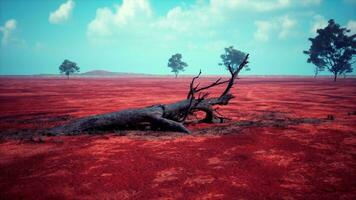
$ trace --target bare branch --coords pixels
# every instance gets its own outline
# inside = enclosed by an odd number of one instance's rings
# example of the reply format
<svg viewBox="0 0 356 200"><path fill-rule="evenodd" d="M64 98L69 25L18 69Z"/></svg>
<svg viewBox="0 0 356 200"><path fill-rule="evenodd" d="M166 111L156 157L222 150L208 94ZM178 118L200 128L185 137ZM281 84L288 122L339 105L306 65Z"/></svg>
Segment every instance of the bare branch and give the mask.
<svg viewBox="0 0 356 200"><path fill-rule="evenodd" d="M201 92L199 91L205 90L218 85L224 84L229 82L229 80L223 81L222 82L220 77L218 80L214 82L207 86L197 89L196 92Z"/></svg>
<svg viewBox="0 0 356 200"><path fill-rule="evenodd" d="M230 78L227 86L223 93L220 95L220 99L221 98L229 93L230 90L234 84L235 79L241 70L248 64L248 60L249 54L247 54L242 62L236 70L234 71L230 65L228 68L231 74L231 78Z"/></svg>
<svg viewBox="0 0 356 200"><path fill-rule="evenodd" d="M182 118L177 121L181 122L184 122L188 116L195 107L199 106L200 103L206 99L207 96L208 98L209 93L203 93L205 94L199 93L198 99L194 100L196 99L192 96L192 98L190 98L190 101L188 106L184 113L182 114ZM194 106L193 104L194 101Z"/></svg>
<svg viewBox="0 0 356 200"><path fill-rule="evenodd" d="M192 96L194 99L194 95L196 88L194 88L194 83L196 79L198 79L201 74L201 70L200 70L198 75L194 77L193 78L190 84L190 90L187 96L187 99L190 99Z"/></svg>

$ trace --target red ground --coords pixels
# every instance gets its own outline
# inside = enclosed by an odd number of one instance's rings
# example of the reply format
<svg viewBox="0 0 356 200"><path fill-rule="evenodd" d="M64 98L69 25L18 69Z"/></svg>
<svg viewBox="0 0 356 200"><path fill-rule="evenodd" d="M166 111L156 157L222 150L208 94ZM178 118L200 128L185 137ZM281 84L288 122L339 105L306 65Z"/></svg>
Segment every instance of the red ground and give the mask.
<svg viewBox="0 0 356 200"><path fill-rule="evenodd" d="M319 124L303 124L286 127L246 127L242 129L226 124L218 129L204 125L188 127L198 134L179 136L150 137L142 136L119 136L112 134L101 136L84 136L46 137L44 143L7 139L0 142L0 199L356 199L356 115L348 115L356 110L356 79L341 80L335 83L328 79L286 78L244 78L239 80L233 92L237 96L228 107L222 107L220 111L235 121L289 118L323 118L332 113L337 119ZM176 80L169 78L135 78L79 78L68 80L53 78L0 78L0 124L1 134L8 135L20 130L32 130L54 126L72 118L118 110L130 107L141 107L159 103L169 103L185 97L190 78L180 78ZM223 135L217 131L230 134Z"/></svg>

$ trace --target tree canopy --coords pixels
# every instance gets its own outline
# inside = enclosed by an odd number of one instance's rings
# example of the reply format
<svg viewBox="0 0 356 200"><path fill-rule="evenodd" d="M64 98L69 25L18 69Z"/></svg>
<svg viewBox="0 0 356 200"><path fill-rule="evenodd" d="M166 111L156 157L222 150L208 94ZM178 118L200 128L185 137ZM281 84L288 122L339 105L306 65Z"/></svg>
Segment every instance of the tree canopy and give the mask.
<svg viewBox="0 0 356 200"><path fill-rule="evenodd" d="M342 27L333 20L331 19L326 27L321 29L317 29L317 36L314 38L309 38L312 44L309 50L303 52L309 56L307 63L313 63L316 67L315 71L322 71L326 69L334 74L334 81L336 81L338 75L344 74L352 72L352 64L356 61L352 61L356 52L356 39L355 41L356 34L350 35L350 30Z"/></svg>
<svg viewBox="0 0 356 200"><path fill-rule="evenodd" d="M63 73L68 76L67 77L69 80L69 75L76 72L79 72L80 69L75 62L70 61L66 59L66 61L65 59L61 65L60 65L59 69L61 74Z"/></svg>
<svg viewBox="0 0 356 200"><path fill-rule="evenodd" d="M230 66L233 70L236 70L239 66L244 60L246 56L246 53L243 52L236 49L232 46L225 48L225 53L220 56L222 60L222 63L219 63L219 65L224 65L228 70ZM243 67L247 70L249 70L248 65L247 65Z"/></svg>
<svg viewBox="0 0 356 200"><path fill-rule="evenodd" d="M178 74L180 71L184 71L184 68L188 66L187 63L183 62L182 59L182 55L179 53L175 53L177 54L172 55L170 59L168 61L168 67L172 69L172 71L170 71L175 73L175 78L177 78Z"/></svg>

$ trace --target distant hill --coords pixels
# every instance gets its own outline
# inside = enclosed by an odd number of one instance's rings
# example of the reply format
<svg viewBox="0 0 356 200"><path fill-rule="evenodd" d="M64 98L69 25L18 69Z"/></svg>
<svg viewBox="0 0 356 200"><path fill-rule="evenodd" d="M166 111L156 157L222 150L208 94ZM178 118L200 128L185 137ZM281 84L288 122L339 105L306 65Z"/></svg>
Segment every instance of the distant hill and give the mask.
<svg viewBox="0 0 356 200"><path fill-rule="evenodd" d="M118 72L114 72L103 70L94 70L90 71L79 74L77 75L92 76L110 76L125 75L125 76L130 75L134 76L135 75L147 75L149 74L137 73L126 73Z"/></svg>
<svg viewBox="0 0 356 200"><path fill-rule="evenodd" d="M86 72L79 74L82 75L97 76L109 76L115 75L119 75L123 74L118 72L114 72L103 70L94 70Z"/></svg>
<svg viewBox="0 0 356 200"><path fill-rule="evenodd" d="M118 72L114 72L103 70L91 70L93 71L89 71L81 73L75 73L70 75L73 76L158 76L156 75L141 73L130 73ZM56 74L34 74L31 76L44 76L48 77L57 76L62 76L64 75Z"/></svg>

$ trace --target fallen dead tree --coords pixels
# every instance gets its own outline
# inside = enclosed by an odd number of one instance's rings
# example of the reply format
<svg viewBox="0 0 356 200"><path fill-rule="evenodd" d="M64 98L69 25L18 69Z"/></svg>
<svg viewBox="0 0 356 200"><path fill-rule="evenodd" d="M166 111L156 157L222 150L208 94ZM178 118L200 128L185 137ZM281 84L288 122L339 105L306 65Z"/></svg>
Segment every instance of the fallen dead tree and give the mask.
<svg viewBox="0 0 356 200"><path fill-rule="evenodd" d="M117 130L140 129L163 130L190 133L190 132L184 125L188 116L196 112L201 111L205 113L205 118L200 121L208 123L223 122L225 118L218 113L214 107L216 105L227 105L234 96L230 92L240 71L248 64L248 54L247 54L241 64L235 68L228 66L228 69L231 75L229 79L224 81L220 78L208 85L200 88L199 85L194 83L201 76L201 72L191 80L189 91L186 99L172 104L161 104L143 108L135 109L129 109L103 114L80 118L63 125L52 128L48 131L50 135L73 134L90 131L103 130ZM224 90L219 97L208 98L209 93L205 92L208 89L223 84L227 84Z"/></svg>

